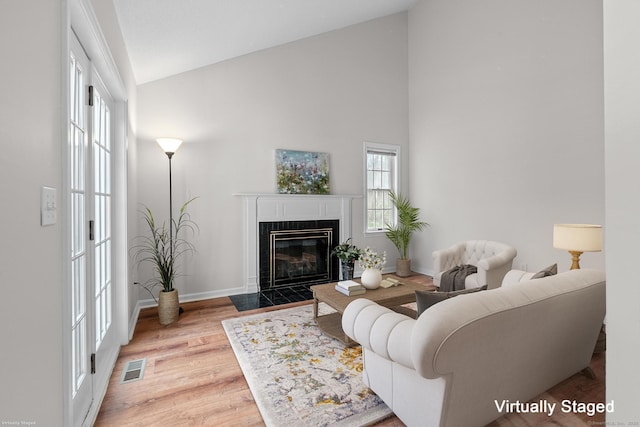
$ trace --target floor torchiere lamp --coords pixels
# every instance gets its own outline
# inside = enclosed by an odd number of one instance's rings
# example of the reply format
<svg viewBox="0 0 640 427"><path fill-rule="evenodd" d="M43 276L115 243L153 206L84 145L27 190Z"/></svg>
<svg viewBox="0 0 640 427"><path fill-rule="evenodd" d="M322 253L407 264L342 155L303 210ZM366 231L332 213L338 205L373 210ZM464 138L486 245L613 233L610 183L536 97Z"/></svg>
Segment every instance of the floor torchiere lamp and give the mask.
<svg viewBox="0 0 640 427"><path fill-rule="evenodd" d="M576 269L580 269L579 260L583 252L598 252L602 250L602 226L591 224L554 224L553 235L553 248L568 250L572 257L572 263L571 270Z"/></svg>
<svg viewBox="0 0 640 427"><path fill-rule="evenodd" d="M173 252L174 248L173 243L173 219L172 214L173 210L172 205L172 183L171 160L174 154L182 143L182 140L173 138L159 138L156 140L168 157L169 161L169 234L170 256L173 263ZM183 309L180 307L178 312L182 313Z"/></svg>

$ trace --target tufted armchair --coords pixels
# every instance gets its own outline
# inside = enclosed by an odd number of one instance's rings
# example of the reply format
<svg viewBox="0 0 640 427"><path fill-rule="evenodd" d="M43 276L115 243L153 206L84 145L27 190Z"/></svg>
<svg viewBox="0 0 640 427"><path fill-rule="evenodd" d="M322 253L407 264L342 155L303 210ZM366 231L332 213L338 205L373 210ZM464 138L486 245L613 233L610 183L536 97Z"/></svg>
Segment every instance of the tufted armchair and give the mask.
<svg viewBox="0 0 640 427"><path fill-rule="evenodd" d="M433 252L434 268L434 285L440 288L440 281L443 273L456 266L468 264L477 266L477 273L467 276L465 280L465 289L481 287L487 285L489 289L499 287L505 275L512 267L513 260L517 254L516 249L504 243L484 240L470 240L452 246L446 249L437 250Z"/></svg>

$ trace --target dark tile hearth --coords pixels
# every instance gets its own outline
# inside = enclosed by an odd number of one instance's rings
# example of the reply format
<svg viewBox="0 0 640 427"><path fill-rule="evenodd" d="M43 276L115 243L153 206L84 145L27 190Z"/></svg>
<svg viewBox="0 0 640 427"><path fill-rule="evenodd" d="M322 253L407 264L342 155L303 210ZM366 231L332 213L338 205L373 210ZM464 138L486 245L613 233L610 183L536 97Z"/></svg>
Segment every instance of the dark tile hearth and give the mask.
<svg viewBox="0 0 640 427"><path fill-rule="evenodd" d="M229 297L238 311L245 311L260 308L286 304L294 302L304 301L313 299L313 294L309 287L312 285L295 285L297 286L283 287L266 290L257 293L234 295Z"/></svg>
<svg viewBox="0 0 640 427"><path fill-rule="evenodd" d="M260 308L269 307L296 302L313 300L313 293L309 288L315 284L297 284L299 285L285 286L262 291L257 293L233 295L229 297L238 311L245 311ZM432 277L416 273L412 273L409 277L399 277L394 274L384 274L383 277L392 277L404 281L409 281L415 283L424 285L426 289L434 289Z"/></svg>

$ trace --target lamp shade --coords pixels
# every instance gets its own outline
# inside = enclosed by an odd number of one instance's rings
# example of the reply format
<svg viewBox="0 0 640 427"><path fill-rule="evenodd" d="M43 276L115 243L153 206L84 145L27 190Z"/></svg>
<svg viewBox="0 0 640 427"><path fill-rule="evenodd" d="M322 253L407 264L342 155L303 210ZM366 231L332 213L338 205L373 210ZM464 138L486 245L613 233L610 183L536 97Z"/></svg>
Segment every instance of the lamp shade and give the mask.
<svg viewBox="0 0 640 427"><path fill-rule="evenodd" d="M158 143L165 153L175 153L183 141L179 139L173 138L158 138L157 141Z"/></svg>
<svg viewBox="0 0 640 427"><path fill-rule="evenodd" d="M553 246L554 248L580 252L597 252L602 250L602 226L591 224L554 224L553 235Z"/></svg>

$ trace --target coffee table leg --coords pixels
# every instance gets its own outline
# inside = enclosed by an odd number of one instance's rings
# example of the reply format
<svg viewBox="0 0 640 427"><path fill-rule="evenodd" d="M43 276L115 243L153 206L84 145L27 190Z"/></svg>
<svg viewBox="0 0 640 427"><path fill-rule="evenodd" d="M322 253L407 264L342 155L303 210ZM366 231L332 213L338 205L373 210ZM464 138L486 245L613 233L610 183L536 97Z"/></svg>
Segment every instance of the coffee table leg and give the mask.
<svg viewBox="0 0 640 427"><path fill-rule="evenodd" d="M318 316L318 300L317 300L314 295L313 304L313 317L315 320Z"/></svg>
<svg viewBox="0 0 640 427"><path fill-rule="evenodd" d="M351 347L357 344L357 343L350 338L345 332L344 335L344 339L343 341L347 347Z"/></svg>

